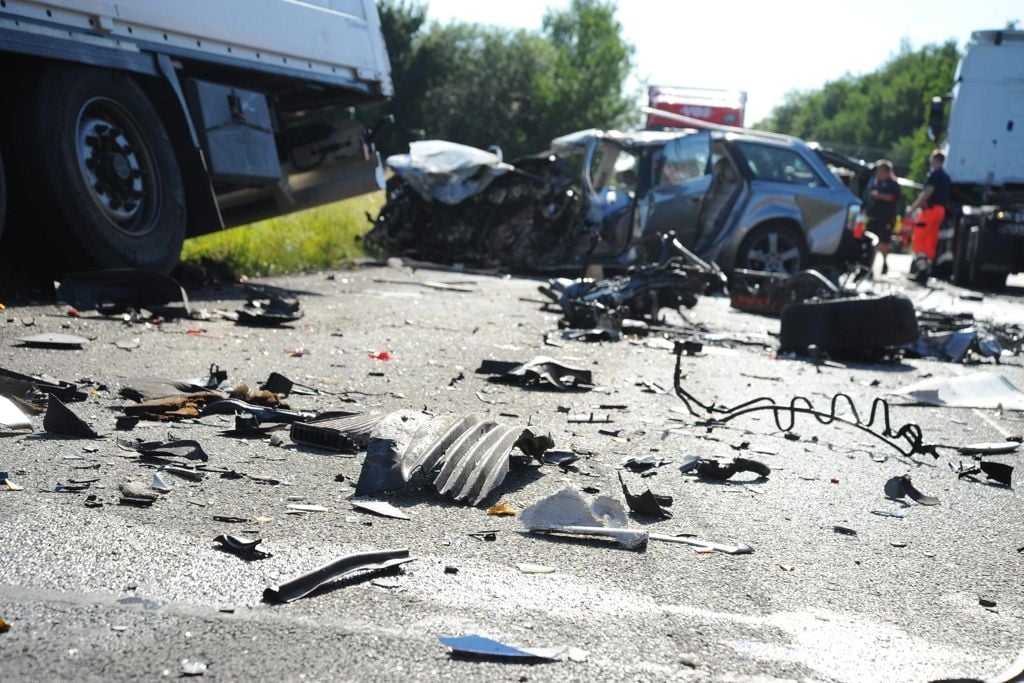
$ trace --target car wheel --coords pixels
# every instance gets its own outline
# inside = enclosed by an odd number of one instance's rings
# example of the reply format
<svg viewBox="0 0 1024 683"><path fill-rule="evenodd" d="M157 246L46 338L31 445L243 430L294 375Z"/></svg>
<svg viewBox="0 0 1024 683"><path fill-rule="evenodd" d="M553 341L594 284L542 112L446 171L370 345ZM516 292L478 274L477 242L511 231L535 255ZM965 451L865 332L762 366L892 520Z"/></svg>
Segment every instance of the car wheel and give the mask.
<svg viewBox="0 0 1024 683"><path fill-rule="evenodd" d="M782 224L767 224L754 229L744 240L737 253L736 262L737 267L758 271L793 274L803 269L808 259L806 241L799 231L791 226Z"/></svg>
<svg viewBox="0 0 1024 683"><path fill-rule="evenodd" d="M171 141L158 113L137 82L126 74L84 67L59 65L42 70L19 118L17 150L19 172L24 171L31 219L36 226L35 243L47 256L46 269L59 271L86 266L103 268L130 267L169 273L178 260L186 230L186 208L184 184Z"/></svg>
<svg viewBox="0 0 1024 683"><path fill-rule="evenodd" d="M780 350L802 352L812 345L831 353L855 353L880 349L915 342L919 333L913 302L903 297L888 296L875 298L858 298L793 304L783 309L781 316Z"/></svg>

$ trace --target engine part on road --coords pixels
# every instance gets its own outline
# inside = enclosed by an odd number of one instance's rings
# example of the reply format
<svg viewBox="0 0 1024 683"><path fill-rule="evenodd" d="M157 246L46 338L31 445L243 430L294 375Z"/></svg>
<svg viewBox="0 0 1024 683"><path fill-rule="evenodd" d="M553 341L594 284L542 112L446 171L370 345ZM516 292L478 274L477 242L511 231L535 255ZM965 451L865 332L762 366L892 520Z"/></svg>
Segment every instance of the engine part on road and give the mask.
<svg viewBox="0 0 1024 683"><path fill-rule="evenodd" d="M914 342L918 337L918 326L913 304L909 299L895 296L869 298L855 298L796 303L785 308L781 313L780 350L802 352L813 346L831 354L863 355Z"/></svg>
<svg viewBox="0 0 1024 683"><path fill-rule="evenodd" d="M361 552L348 555L308 573L294 578L281 584L267 587L264 592L263 599L268 602L288 603L307 596L316 590L332 582L338 581L359 571L379 571L391 569L414 560L407 549Z"/></svg>

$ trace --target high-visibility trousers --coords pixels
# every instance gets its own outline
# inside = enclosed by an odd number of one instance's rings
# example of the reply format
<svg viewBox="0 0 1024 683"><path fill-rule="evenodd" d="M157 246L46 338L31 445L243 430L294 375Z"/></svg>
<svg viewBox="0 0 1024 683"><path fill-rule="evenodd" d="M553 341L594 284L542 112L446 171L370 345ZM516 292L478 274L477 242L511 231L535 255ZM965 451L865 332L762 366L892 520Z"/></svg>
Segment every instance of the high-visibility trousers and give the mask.
<svg viewBox="0 0 1024 683"><path fill-rule="evenodd" d="M929 260L934 261L936 257L940 230L945 217L945 207L938 205L920 210L915 221L912 239L912 250L914 254L925 254Z"/></svg>

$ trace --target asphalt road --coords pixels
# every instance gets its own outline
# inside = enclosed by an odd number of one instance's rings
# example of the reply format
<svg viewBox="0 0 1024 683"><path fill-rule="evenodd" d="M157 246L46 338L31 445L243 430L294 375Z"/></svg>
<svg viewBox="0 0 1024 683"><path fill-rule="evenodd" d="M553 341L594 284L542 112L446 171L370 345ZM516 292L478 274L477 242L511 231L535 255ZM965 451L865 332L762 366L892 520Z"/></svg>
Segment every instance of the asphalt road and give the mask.
<svg viewBox="0 0 1024 683"><path fill-rule="evenodd" d="M946 466L961 456L907 458L857 430L800 419L790 441L766 415L744 417L710 433L682 412L678 398L644 391L641 380L671 385L674 355L643 342L543 344L558 318L536 304L536 281L388 267L269 280L298 293L307 315L290 329L247 329L227 320L169 322L154 328L86 315L73 319L61 305L10 306L0 319L0 367L97 383L88 400L71 406L105 436L97 441L47 436L36 416L32 435L0 438L0 468L25 490L0 492L0 615L11 627L0 638L4 677L10 680L112 680L178 678L183 658L210 657L206 677L221 680L523 680L914 681L995 674L1024 647L1024 506L1017 490L958 480ZM480 509L456 504L419 485L381 497L410 515L409 521L367 516L349 504L362 459L223 436L225 417L170 424L142 424L131 433L114 432L119 388L139 377L198 378L213 362L228 371L230 382L255 386L274 371L328 392L355 391L356 404L332 395L290 397L292 407L305 410L352 409L380 412L401 408L477 414L548 429L559 446L587 453L574 472L551 466L514 468L503 486ZM839 390L863 404L925 376L950 377L990 369L929 361L818 367L799 359L777 358L771 343L778 321L731 310L726 298L704 298L687 315L685 326L768 345L723 342L683 361L688 390L728 405L765 394L783 401L802 394L821 404ZM502 500L520 509L566 486L591 487L621 499L617 478L623 458L650 454L671 461L646 478L625 471L629 486L674 497L672 520L634 519L650 530L751 545L754 554L733 556L652 541L642 553L607 544L522 535L517 518L486 516L483 507ZM213 466L278 480L277 485L213 475L199 482L167 477L174 489L148 508L117 505L119 484L152 476L115 438L163 439L168 433L202 442ZM281 607L261 602L262 589L354 551L407 547L416 560L393 573L368 575ZM953 444L999 440L1024 431L1019 413L904 405L894 398L893 421L920 423L928 443ZM488 382L473 371L483 359L526 360L546 354L593 369L596 387L588 392L533 391ZM521 647L572 646L588 653L558 663L522 664L452 658L437 636L473 633ZM1024 321L1019 289L969 302L946 284L923 289L896 276L880 282L930 306L956 307L1001 320ZM729 459L740 453L772 466L767 481L715 484L680 474L677 464L688 454ZM215 549L213 539L221 532L260 536L272 558L249 562ZM904 473L942 504L902 508L884 497L885 480ZM93 340L81 351L18 347L18 337L41 332L71 332ZM189 293L195 309L236 308L241 288ZM103 508L87 508L84 494L53 492L56 484L92 478ZM559 408L612 413L613 424L570 424ZM418 284L432 279L469 285L474 293L430 289ZM998 370L1024 387L1020 358L1009 358ZM523 561L550 566L553 574L524 574L515 566ZM289 514L293 502L324 505L329 511ZM230 524L213 520L215 515L271 519ZM902 510L905 518L877 516L871 510ZM368 352L389 350L393 361L373 360ZM114 342L137 340L138 348L123 351ZM468 534L496 529L492 542ZM856 530L856 537L834 532L836 524ZM995 459L1017 465L1019 454Z"/></svg>

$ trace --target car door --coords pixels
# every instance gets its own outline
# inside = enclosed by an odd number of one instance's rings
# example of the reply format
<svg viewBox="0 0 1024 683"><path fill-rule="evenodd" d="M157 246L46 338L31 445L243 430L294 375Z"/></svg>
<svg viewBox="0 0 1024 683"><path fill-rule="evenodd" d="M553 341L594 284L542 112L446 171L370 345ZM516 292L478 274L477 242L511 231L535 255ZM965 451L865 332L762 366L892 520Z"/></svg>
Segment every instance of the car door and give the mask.
<svg viewBox="0 0 1024 683"><path fill-rule="evenodd" d="M691 247L695 242L698 232L698 221L702 199L712 183L710 163L710 135L706 131L683 136L670 140L650 161L654 164L652 186L639 201L638 218L640 232L645 235L658 234L674 231L684 246Z"/></svg>

